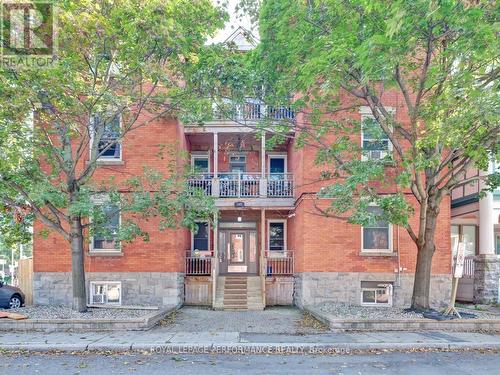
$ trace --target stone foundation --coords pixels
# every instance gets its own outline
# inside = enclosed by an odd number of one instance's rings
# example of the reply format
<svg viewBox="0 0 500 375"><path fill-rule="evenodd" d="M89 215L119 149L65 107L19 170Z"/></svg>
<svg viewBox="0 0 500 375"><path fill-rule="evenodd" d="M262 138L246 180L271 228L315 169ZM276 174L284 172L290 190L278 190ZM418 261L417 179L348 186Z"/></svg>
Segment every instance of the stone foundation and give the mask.
<svg viewBox="0 0 500 375"><path fill-rule="evenodd" d="M496 255L478 255L475 260L474 283L474 303L487 303L498 302L499 290L500 266L500 257Z"/></svg>
<svg viewBox="0 0 500 375"><path fill-rule="evenodd" d="M87 296L89 295L88 290L91 281L121 281L122 285L122 305L142 305L165 306L180 306L184 301L184 275L180 273L138 272L116 273L93 273L86 273L86 280ZM72 288L71 273L57 272L34 272L33 277L33 295L34 304L43 305L71 305L72 299Z"/></svg>
<svg viewBox="0 0 500 375"><path fill-rule="evenodd" d="M402 274L398 283L396 274L380 273L313 272L309 273L298 273L294 275L294 304L299 307L318 305L323 302L328 302L347 303L353 305L361 305L361 281L371 281L392 282L394 286L393 293L393 306L408 307L411 303L414 275L412 274ZM451 275L433 275L431 280L430 303L433 307L445 307L449 302L451 294Z"/></svg>

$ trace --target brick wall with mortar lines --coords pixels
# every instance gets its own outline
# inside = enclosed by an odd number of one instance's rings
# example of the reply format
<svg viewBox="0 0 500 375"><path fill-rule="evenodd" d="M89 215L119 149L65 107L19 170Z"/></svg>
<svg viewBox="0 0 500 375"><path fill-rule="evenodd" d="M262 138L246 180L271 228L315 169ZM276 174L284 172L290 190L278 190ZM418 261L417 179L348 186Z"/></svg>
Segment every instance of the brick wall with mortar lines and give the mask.
<svg viewBox="0 0 500 375"><path fill-rule="evenodd" d="M296 250L296 272L393 272L398 266L398 256L369 256L361 255L361 229L359 225L350 224L343 220L325 217L318 213L314 205L313 199L319 207L324 208L330 204L330 200L317 200L307 195L305 198L298 202L295 212L295 217L289 220L289 234L290 247ZM449 231L450 221L449 200L445 199L442 205L436 235L436 251L434 255L432 273L437 274L449 274L451 270L451 248ZM415 245L404 228L399 228L399 242L397 226L393 226L393 250L399 253L401 267L406 268L406 273L413 273L415 269L417 249ZM417 219L414 215L410 220L411 224L416 225Z"/></svg>
<svg viewBox="0 0 500 375"><path fill-rule="evenodd" d="M184 161L181 150L186 150L185 136L182 126L175 119L159 119L145 126L132 131L123 141L122 148L122 157L123 163L118 165L103 165L98 168L94 176L94 181L108 181L111 176L119 186L125 181L131 177L142 174L145 166L156 169L167 176L169 172L169 165L173 160L180 170ZM184 272L184 251L189 248L190 235L186 229L181 228L174 230L158 231L158 219L152 219L146 222L142 220L141 225L150 235L150 242L144 242L140 238L128 244L122 244L123 256L86 256L85 265L87 272ZM68 272L71 268L71 261L69 244L59 235L51 231L46 239L39 234L44 227L37 221L34 227L35 234L34 249L34 272ZM147 115L143 114L142 119L147 120ZM170 153L169 149L173 148L174 156ZM88 252L88 243L84 250Z"/></svg>
<svg viewBox="0 0 500 375"><path fill-rule="evenodd" d="M321 172L325 170L332 171L331 165L318 165L315 161L317 149L310 145L298 148L293 142L289 150L289 163L293 168L295 186L296 202L295 216L288 221L289 231L289 247L296 249L296 272L393 272L398 265L398 257L361 256L361 227L349 224L342 220L324 217L314 208L312 198L321 187L333 184L335 180L320 181ZM450 204L448 196L441 204L438 226L436 233L436 252L433 258L433 274L449 274L451 270L450 215ZM404 228L399 228L400 258L401 267L406 268L407 272L414 273L416 258L416 247ZM405 110L403 98L394 91L387 90L382 97L385 106L394 108L396 121L404 125L409 123L409 118ZM351 110L338 113L328 118L362 120L358 106ZM375 185L381 193L392 193L396 191L394 186L387 186L379 183ZM350 96L342 96L340 106L345 107L351 106L357 101ZM393 248L397 251L397 227L393 228ZM298 125L307 123L306 116L302 113L297 116ZM361 143L361 134L349 135L353 141ZM330 204L328 200L317 200L318 205L325 207ZM416 200L408 193L408 199L414 207L417 207ZM323 138L327 144L334 141L334 137L330 135ZM409 221L415 229L418 222L415 216ZM408 143L401 141L403 149L409 147ZM360 106L367 105L359 101Z"/></svg>

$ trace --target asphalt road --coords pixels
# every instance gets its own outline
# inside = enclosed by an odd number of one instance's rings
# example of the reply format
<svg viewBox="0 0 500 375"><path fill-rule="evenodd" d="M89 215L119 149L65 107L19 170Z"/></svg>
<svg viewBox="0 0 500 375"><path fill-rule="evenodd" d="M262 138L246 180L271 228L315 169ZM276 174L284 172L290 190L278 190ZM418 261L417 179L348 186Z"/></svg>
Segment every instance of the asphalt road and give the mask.
<svg viewBox="0 0 500 375"><path fill-rule="evenodd" d="M139 354L80 354L76 355L64 354L17 354L3 353L0 357L0 374L48 374L52 375L83 374L200 374L204 375L245 374L357 374L409 374L413 375L446 374L479 374L483 375L499 373L500 363L500 353L496 352L434 352L396 353L339 355L327 356L297 355L281 356L273 355L269 356L263 355L244 356L238 355L167 355L155 354L151 355Z"/></svg>

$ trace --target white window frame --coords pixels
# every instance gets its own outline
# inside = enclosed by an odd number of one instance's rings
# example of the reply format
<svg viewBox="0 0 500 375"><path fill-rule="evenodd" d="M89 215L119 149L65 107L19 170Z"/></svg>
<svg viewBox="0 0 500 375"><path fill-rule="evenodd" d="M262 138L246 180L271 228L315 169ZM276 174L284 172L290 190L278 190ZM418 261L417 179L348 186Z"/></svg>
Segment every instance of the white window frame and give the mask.
<svg viewBox="0 0 500 375"><path fill-rule="evenodd" d="M270 168L271 160L272 158L279 159L284 159L284 174L285 176L288 172L287 159L287 154L268 153L267 164L267 172L270 176L271 173Z"/></svg>
<svg viewBox="0 0 500 375"><path fill-rule="evenodd" d="M194 172L195 172L194 167L195 169L195 160L198 159L206 159L208 162L208 171L202 173L211 173L211 166L210 155L207 153L198 153L195 152L191 153L191 171Z"/></svg>
<svg viewBox="0 0 500 375"><path fill-rule="evenodd" d="M393 225L390 223L388 223L388 234L389 238L388 249L364 249L364 226L361 226L361 252L364 253L386 253L388 254L393 253ZM375 204L370 204L370 206L375 207L379 207ZM371 227L366 227L369 228L373 228Z"/></svg>
<svg viewBox="0 0 500 375"><path fill-rule="evenodd" d="M361 287L360 290L361 290L360 295L360 300L361 306L367 306L388 307L392 307L393 305L393 286L391 283L385 282L380 282L380 284L388 284L388 286L384 288L384 287L365 288ZM377 303L376 301L377 295L377 291L382 290L387 290L385 289L389 289L389 299L388 303ZM363 292L366 291L374 291L375 293L375 302L364 302L363 299Z"/></svg>
<svg viewBox="0 0 500 375"><path fill-rule="evenodd" d="M384 155L379 159L374 159L364 153L364 142L365 138L364 137L363 124L366 119L375 119L371 111L370 107L366 106L361 106L359 111L361 116L361 144L360 144L362 152L361 157L361 161L374 160L378 160L383 159L386 155ZM387 154L392 157L393 151L393 144L388 136L388 145ZM389 114L395 115L396 111L393 107L384 107ZM391 127L391 131L393 130Z"/></svg>
<svg viewBox="0 0 500 375"><path fill-rule="evenodd" d="M229 153L228 168L231 169L231 158L234 157L244 158L245 160L244 164L245 166L245 171L240 173L244 174L247 173L247 167L248 167L247 163L248 159L246 153L231 153L230 155ZM231 171L228 173L237 173L235 172L231 172Z"/></svg>
<svg viewBox="0 0 500 375"><path fill-rule="evenodd" d="M267 222L267 248L266 250L271 254L286 254L286 253L288 249L287 244L287 220L285 219L268 219ZM284 249L282 250L272 250L271 252L270 245L270 227L272 223L283 223L284 231Z"/></svg>
<svg viewBox="0 0 500 375"><path fill-rule="evenodd" d="M94 245L94 236L90 237L89 252L96 253L118 253L118 254L122 252L122 245L120 240L117 240L118 244L118 246L112 249L107 249L95 248ZM100 197L95 197L92 199L94 204L97 205L102 205L108 202L109 202L109 198L105 196L98 196ZM119 208L119 214L118 212L119 218L119 227L120 229L122 224L121 207L119 203L118 202L117 204Z"/></svg>
<svg viewBox="0 0 500 375"><path fill-rule="evenodd" d="M95 285L105 285L106 287L106 292L105 296L106 300L102 305L120 305L122 304L122 282L120 281L90 281L90 285L89 286L90 290L89 297L89 303L92 304L97 304L101 305L101 304L101 303L94 303L93 296L94 298L93 290ZM119 294L119 302L107 302L107 297L108 285L118 285L120 293Z"/></svg>
<svg viewBox="0 0 500 375"><path fill-rule="evenodd" d="M209 221L205 220L197 220L194 222L201 223L207 223L208 225L207 229L208 233L208 250L200 250L200 254L202 255L211 254L211 226ZM192 253L196 250L194 247L194 231L191 231L191 253Z"/></svg>
<svg viewBox="0 0 500 375"><path fill-rule="evenodd" d="M116 143L119 144L119 158L100 156L96 157L96 161L101 162L111 162L109 163L118 162L123 162L123 139L121 139ZM95 134L94 136L95 130L94 126L95 120L96 115L92 115L90 119L90 131L89 154L89 158L91 158L92 147L94 142ZM119 126L121 130L123 125L122 120L122 113L117 114L119 121Z"/></svg>

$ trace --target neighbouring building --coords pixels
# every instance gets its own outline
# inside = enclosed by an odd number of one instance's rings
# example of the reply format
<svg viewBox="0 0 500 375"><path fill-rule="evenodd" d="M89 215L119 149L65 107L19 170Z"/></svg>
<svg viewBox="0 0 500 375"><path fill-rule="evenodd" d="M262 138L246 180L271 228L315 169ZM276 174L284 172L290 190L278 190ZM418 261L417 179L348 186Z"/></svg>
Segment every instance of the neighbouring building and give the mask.
<svg viewBox="0 0 500 375"><path fill-rule="evenodd" d="M468 302L487 303L499 301L500 292L500 189L485 193L483 197L479 198L480 181L476 180L474 182L464 185L453 190L451 196L451 224L452 250L456 251L456 244L460 241L465 242L465 255L464 276L460 279L457 294L457 299ZM492 162L488 171L469 170L465 178L469 179L482 173L489 174L499 167Z"/></svg>
<svg viewBox="0 0 500 375"><path fill-rule="evenodd" d="M216 119L202 127L180 123L177 119L159 120L136 130L101 156L95 180L103 179L113 175L117 181L141 171L145 165L167 172L168 160L157 158L158 150L165 144L175 144L177 154L188 151L193 171L189 184L214 197L218 211L214 226L200 221L196 234L185 229L158 231L156 222L149 223L150 241L116 245L112 238L92 238L86 249L85 262L89 303L172 305L190 304L232 309L260 309L270 305L312 305L327 301L380 306L410 304L417 251L405 229L381 221L370 227L363 227L320 215L317 208L325 208L331 201L318 198L317 193L327 182L321 180L322 166L315 164L316 149L310 146L297 149L293 130L283 143L271 149L266 148L266 133L262 138L256 126L261 119L300 121L290 108L273 108L254 99L236 109L236 119ZM34 235L34 302L40 304L69 304L71 300L71 260L68 244L54 232L46 238ZM440 305L448 302L451 285L450 201L445 198L440 211L431 285L431 304ZM388 92L385 105L393 110L398 121L405 122L408 116L398 106L402 98ZM388 140L371 151L368 157L378 158L392 151ZM341 114L360 120L371 117L366 107L360 107L358 111ZM109 225L120 225L118 210L110 210ZM360 132L359 141L369 145L369 137ZM235 42L242 38L237 31L230 39ZM396 192L395 188L383 192L388 194ZM35 232L43 227L36 223Z"/></svg>

